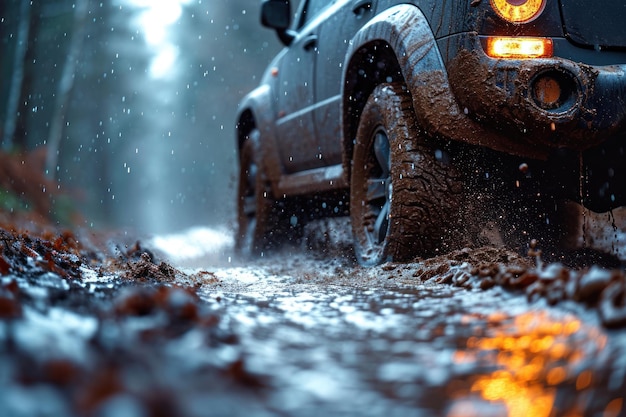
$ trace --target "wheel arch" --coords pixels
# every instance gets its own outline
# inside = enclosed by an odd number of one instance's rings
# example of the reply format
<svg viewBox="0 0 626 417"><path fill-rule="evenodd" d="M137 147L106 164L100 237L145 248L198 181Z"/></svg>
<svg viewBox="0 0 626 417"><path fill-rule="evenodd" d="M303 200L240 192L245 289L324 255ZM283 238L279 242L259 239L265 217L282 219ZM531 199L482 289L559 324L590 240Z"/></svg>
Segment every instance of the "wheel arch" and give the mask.
<svg viewBox="0 0 626 417"><path fill-rule="evenodd" d="M271 117L272 113L271 100L271 93L269 85L262 85L252 91L243 98L239 104L239 110L236 119L236 127L237 150L240 152L245 140L252 130L257 129L265 131L271 128Z"/></svg>
<svg viewBox="0 0 626 417"><path fill-rule="evenodd" d="M447 78L444 64L428 21L420 9L416 5L404 4L387 9L368 22L353 38L347 54L342 86L342 109L343 159L345 172L350 176L350 162L352 157L353 143L362 110L369 96L380 83L401 82L408 86L416 111L423 101L421 88L429 78L425 74L439 73L443 75L447 85Z"/></svg>
<svg viewBox="0 0 626 417"><path fill-rule="evenodd" d="M282 173L280 159L276 145L274 124L275 124L274 118L275 112L272 105L271 86L266 84L256 89L250 93L240 102L239 109L236 119L236 145L238 155L241 155L241 150L245 141L253 130L259 130L259 134L258 143L254 145L262 155L260 159L263 163L268 179L273 185L278 182Z"/></svg>
<svg viewBox="0 0 626 417"><path fill-rule="evenodd" d="M250 133L257 127L256 119L253 112L251 108L245 108L239 115L237 120L236 127L237 150L240 155L241 151L244 145L245 140L249 137Z"/></svg>
<svg viewBox="0 0 626 417"><path fill-rule="evenodd" d="M461 109L451 88L446 67L429 21L419 7L411 4L401 4L385 10L368 22L351 40L344 66L341 109L342 157L346 177L349 182L353 143L360 115L369 95L379 82L403 82L409 90L417 121L428 136L481 146L485 146L494 150L539 159L546 159L546 149L512 140L494 129L469 117L465 109Z"/></svg>
<svg viewBox="0 0 626 417"><path fill-rule="evenodd" d="M351 176L350 168L356 134L358 128L360 116L369 97L378 85L385 82L405 82L399 63L389 43L385 40L375 39L364 44L351 55L344 76L341 108L342 142L342 158L345 172L349 181ZM371 58L376 56L379 62L385 62L381 69Z"/></svg>

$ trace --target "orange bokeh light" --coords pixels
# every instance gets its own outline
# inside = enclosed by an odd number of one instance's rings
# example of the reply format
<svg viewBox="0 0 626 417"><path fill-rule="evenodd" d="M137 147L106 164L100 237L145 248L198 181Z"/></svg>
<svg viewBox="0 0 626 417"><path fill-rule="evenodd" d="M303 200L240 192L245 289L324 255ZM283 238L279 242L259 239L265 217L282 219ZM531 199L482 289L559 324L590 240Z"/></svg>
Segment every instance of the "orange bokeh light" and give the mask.
<svg viewBox="0 0 626 417"><path fill-rule="evenodd" d="M492 319L487 317L488 329L484 335L476 334L467 339L467 350L458 351L453 357L456 363L469 363L480 358L498 367L489 374L476 376L469 387L469 391L487 402L504 405L508 417L546 417L553 415L557 389L559 385L566 383L574 383L579 391L589 388L593 382L593 374L587 370L579 372L580 361L590 352L603 350L606 344L606 336L596 329L584 327L579 320L571 316L564 320L554 320L546 312L533 312L505 319L503 316ZM611 412L622 409L623 403L616 402L606 409ZM584 415L583 410L576 407L567 411L572 416ZM460 408L453 407L447 417L456 417ZM571 343L572 339L582 341L579 343ZM459 398L459 404L463 404L464 398ZM578 333L584 331L584 339Z"/></svg>

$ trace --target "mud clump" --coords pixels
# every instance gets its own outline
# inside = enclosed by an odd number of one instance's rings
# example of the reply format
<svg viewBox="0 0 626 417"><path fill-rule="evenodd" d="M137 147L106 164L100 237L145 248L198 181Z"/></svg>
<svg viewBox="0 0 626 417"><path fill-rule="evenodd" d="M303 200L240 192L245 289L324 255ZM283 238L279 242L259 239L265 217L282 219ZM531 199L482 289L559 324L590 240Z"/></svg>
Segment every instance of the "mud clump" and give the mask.
<svg viewBox="0 0 626 417"><path fill-rule="evenodd" d="M173 267L165 262L161 262L157 265L149 254L144 252L141 255L139 260L134 262L128 262L127 265L128 270L122 275L127 279L132 279L142 281L147 280L151 280L159 282L172 282L177 276L182 274Z"/></svg>
<svg viewBox="0 0 626 417"><path fill-rule="evenodd" d="M524 291L530 303L544 298L550 306L565 301L577 302L597 311L603 325L609 328L626 327L626 275L622 269L606 269L596 265L581 269L571 269L560 263L543 263L540 258L540 252L531 249L528 257L522 257L515 253L499 248L486 247L477 249L465 249L417 263L413 276L423 282L433 281L439 284L448 284L471 289L480 289L485 290L497 286L513 291Z"/></svg>
<svg viewBox="0 0 626 417"><path fill-rule="evenodd" d="M370 268L359 268L350 254L352 250L348 219L338 218L315 223L313 227L305 229L306 245L303 250L312 251L315 258L344 258L343 269L335 272L327 280L318 277L322 275L318 270L316 278L307 280L327 284L336 284L356 286L387 286L397 284L413 286L417 283L428 283L452 285L469 289L487 290L497 286L513 292L524 292L530 302L542 299L552 306L565 301L576 302L596 311L603 325L609 328L626 327L626 276L624 270L618 269L613 259L594 252L577 252L559 262L551 260L546 262L535 241L531 242L527 257L500 246L487 246L476 248L465 248L427 259L418 258L408 263L391 262ZM593 266L578 268L570 265L582 264L592 264Z"/></svg>

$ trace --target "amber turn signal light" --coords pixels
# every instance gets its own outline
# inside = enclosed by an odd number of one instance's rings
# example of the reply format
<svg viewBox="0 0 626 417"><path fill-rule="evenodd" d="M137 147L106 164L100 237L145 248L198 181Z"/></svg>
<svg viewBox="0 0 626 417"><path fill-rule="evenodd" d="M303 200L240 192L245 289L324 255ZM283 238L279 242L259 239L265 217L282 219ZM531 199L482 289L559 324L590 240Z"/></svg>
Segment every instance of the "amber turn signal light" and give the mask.
<svg viewBox="0 0 626 417"><path fill-rule="evenodd" d="M553 44L551 39L547 38L515 37L489 37L487 40L487 55L493 58L514 59L537 58L547 58L553 56Z"/></svg>
<svg viewBox="0 0 626 417"><path fill-rule="evenodd" d="M542 13L545 6L546 0L491 0L492 8L504 19L513 23L524 23L532 21Z"/></svg>

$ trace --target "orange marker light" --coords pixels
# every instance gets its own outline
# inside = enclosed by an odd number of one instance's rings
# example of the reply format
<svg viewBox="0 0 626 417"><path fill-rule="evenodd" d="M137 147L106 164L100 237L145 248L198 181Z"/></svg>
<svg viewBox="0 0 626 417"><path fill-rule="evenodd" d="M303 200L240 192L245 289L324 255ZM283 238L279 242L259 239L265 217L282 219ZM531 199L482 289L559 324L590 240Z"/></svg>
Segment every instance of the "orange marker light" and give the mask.
<svg viewBox="0 0 626 417"><path fill-rule="evenodd" d="M513 37L489 37L487 40L487 55L494 58L514 59L535 58L544 58L551 57L553 53L553 44L551 39L547 38Z"/></svg>
<svg viewBox="0 0 626 417"><path fill-rule="evenodd" d="M525 23L533 20L543 12L545 6L546 0L491 0L492 8L504 19L513 23Z"/></svg>

